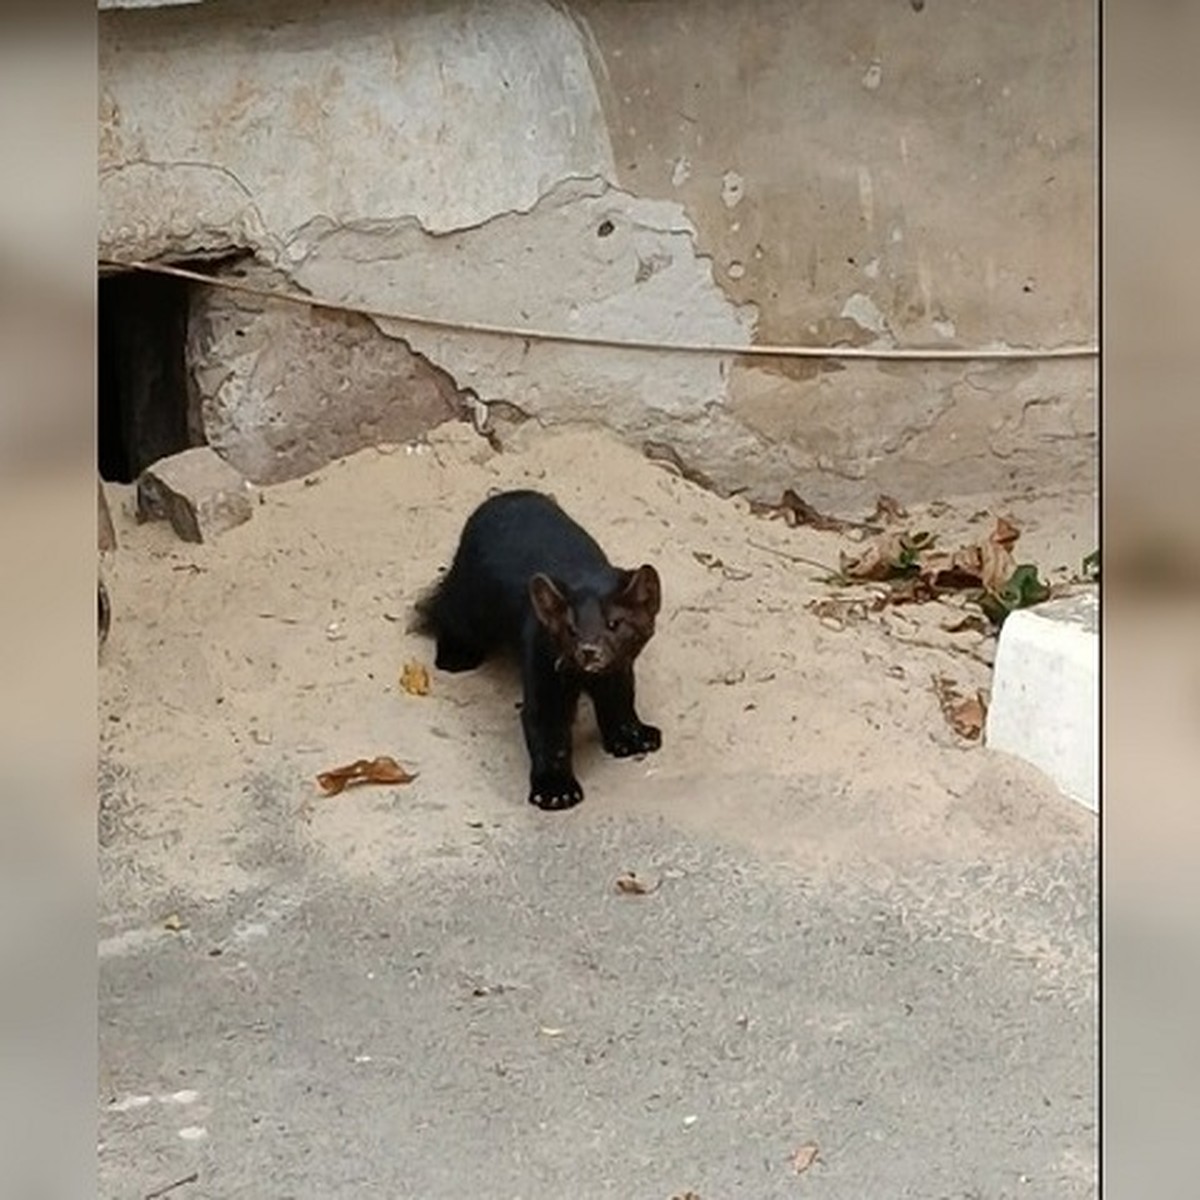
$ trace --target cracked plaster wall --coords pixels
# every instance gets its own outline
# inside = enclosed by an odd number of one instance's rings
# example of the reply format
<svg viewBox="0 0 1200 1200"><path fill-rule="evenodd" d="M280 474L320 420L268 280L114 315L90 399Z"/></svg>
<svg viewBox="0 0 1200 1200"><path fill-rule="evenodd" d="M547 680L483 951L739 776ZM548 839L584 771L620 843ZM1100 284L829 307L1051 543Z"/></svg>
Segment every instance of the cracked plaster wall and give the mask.
<svg viewBox="0 0 1200 1200"><path fill-rule="evenodd" d="M101 252L117 256L187 257L244 247L282 278L327 298L367 307L604 336L726 342L1043 346L1094 340L1095 16L1086 2L928 5L849 0L835 6L777 0L656 0L632 6L613 0L434 0L240 5L208 0L188 8L101 15ZM405 430L475 401L549 422L605 422L636 443L659 445L718 487L768 494L794 484L814 503L855 505L884 488L906 499L951 491L1094 482L1095 366L1075 361L1012 366L788 362L594 349L438 331L390 323L356 327L354 355L291 305L267 311L214 294L198 297L191 341L210 439L259 479L282 478L378 436L388 403L406 411ZM289 421L333 428L327 438L288 428Z"/></svg>

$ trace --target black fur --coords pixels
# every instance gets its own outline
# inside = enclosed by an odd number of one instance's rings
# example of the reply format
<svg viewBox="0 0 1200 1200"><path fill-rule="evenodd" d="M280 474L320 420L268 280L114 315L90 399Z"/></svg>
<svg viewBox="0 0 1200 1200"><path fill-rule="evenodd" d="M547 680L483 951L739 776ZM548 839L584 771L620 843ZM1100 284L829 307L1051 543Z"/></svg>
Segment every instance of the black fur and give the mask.
<svg viewBox="0 0 1200 1200"><path fill-rule="evenodd" d="M661 746L661 730L640 721L635 708L633 662L651 636L661 601L659 577L650 564L629 571L613 567L595 540L546 495L524 489L498 494L485 501L467 520L450 571L417 606L421 628L437 637L436 666L450 672L471 670L499 649L517 654L523 685L522 723L531 763L529 802L545 809L566 809L584 799L572 766L572 727L580 694L587 693L593 701L604 748L618 758L655 751Z"/></svg>

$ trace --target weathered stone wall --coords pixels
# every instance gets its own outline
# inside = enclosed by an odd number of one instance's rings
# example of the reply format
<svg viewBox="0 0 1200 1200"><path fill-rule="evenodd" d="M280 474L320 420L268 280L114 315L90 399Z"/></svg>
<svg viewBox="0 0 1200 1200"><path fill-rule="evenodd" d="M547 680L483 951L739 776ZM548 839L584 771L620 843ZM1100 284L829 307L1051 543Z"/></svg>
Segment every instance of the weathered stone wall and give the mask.
<svg viewBox="0 0 1200 1200"><path fill-rule="evenodd" d="M249 249L271 277L335 301L377 309L599 336L725 343L1049 347L1095 339L1095 12L1084 1L932 4L847 0L837 5L779 0L570 0L362 0L243 3L209 0L189 7L101 14L101 251L105 256L186 258ZM792 484L815 504L856 505L882 488L905 498L976 489L1092 483L1095 469L1095 366L1086 359L1000 365L765 360L591 348L325 317L208 292L195 304L190 345L208 438L256 480L283 478L378 437L404 435L479 402L549 422L605 422L636 443L667 448L717 487L770 494Z"/></svg>
<svg viewBox="0 0 1200 1200"><path fill-rule="evenodd" d="M407 442L446 420L474 415L452 380L401 341L387 338L365 317L333 311L311 310L211 288L194 298L186 349L192 372L192 405L208 443L248 478L261 483L300 476L323 466L332 459L367 445ZM239 268L238 282L265 289L291 286L276 270Z"/></svg>

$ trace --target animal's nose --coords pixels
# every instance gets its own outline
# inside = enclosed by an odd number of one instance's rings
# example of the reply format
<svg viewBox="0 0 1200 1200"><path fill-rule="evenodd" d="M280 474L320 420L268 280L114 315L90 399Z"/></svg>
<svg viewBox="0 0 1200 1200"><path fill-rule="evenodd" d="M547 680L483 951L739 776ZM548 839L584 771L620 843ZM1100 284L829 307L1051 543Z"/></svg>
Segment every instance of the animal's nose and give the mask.
<svg viewBox="0 0 1200 1200"><path fill-rule="evenodd" d="M579 657L581 664L585 667L592 667L600 664L603 656L600 648L594 644L584 643L579 646Z"/></svg>

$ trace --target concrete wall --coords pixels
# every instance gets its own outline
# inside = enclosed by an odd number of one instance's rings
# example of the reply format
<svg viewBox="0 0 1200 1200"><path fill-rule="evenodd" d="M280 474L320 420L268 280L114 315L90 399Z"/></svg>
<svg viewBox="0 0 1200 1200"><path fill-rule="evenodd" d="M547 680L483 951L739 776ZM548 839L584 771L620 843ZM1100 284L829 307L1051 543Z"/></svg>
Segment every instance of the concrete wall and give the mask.
<svg viewBox="0 0 1200 1200"><path fill-rule="evenodd" d="M716 0L361 0L242 3L208 0L190 7L101 13L101 254L182 259L248 248L272 277L350 305L602 336L727 343L1047 347L1095 340L1096 14L1084 0L979 2ZM196 304L191 347L215 442L257 479L281 478L377 436L380 404L406 408L405 429L471 406L550 422L605 422L636 443L655 445L719 487L769 495L790 484L816 504L852 506L885 489L905 498L996 487L1092 484L1095 468L1095 366L1086 360L1010 365L793 362L593 349L431 330L383 321L358 329L357 354L329 367L332 339L305 332L320 320L291 307L256 310L213 293ZM276 454L260 426L336 424L334 436L293 430L307 454ZM232 376L238 385L215 399L217 379ZM396 375L394 394L379 390L381 373Z"/></svg>

